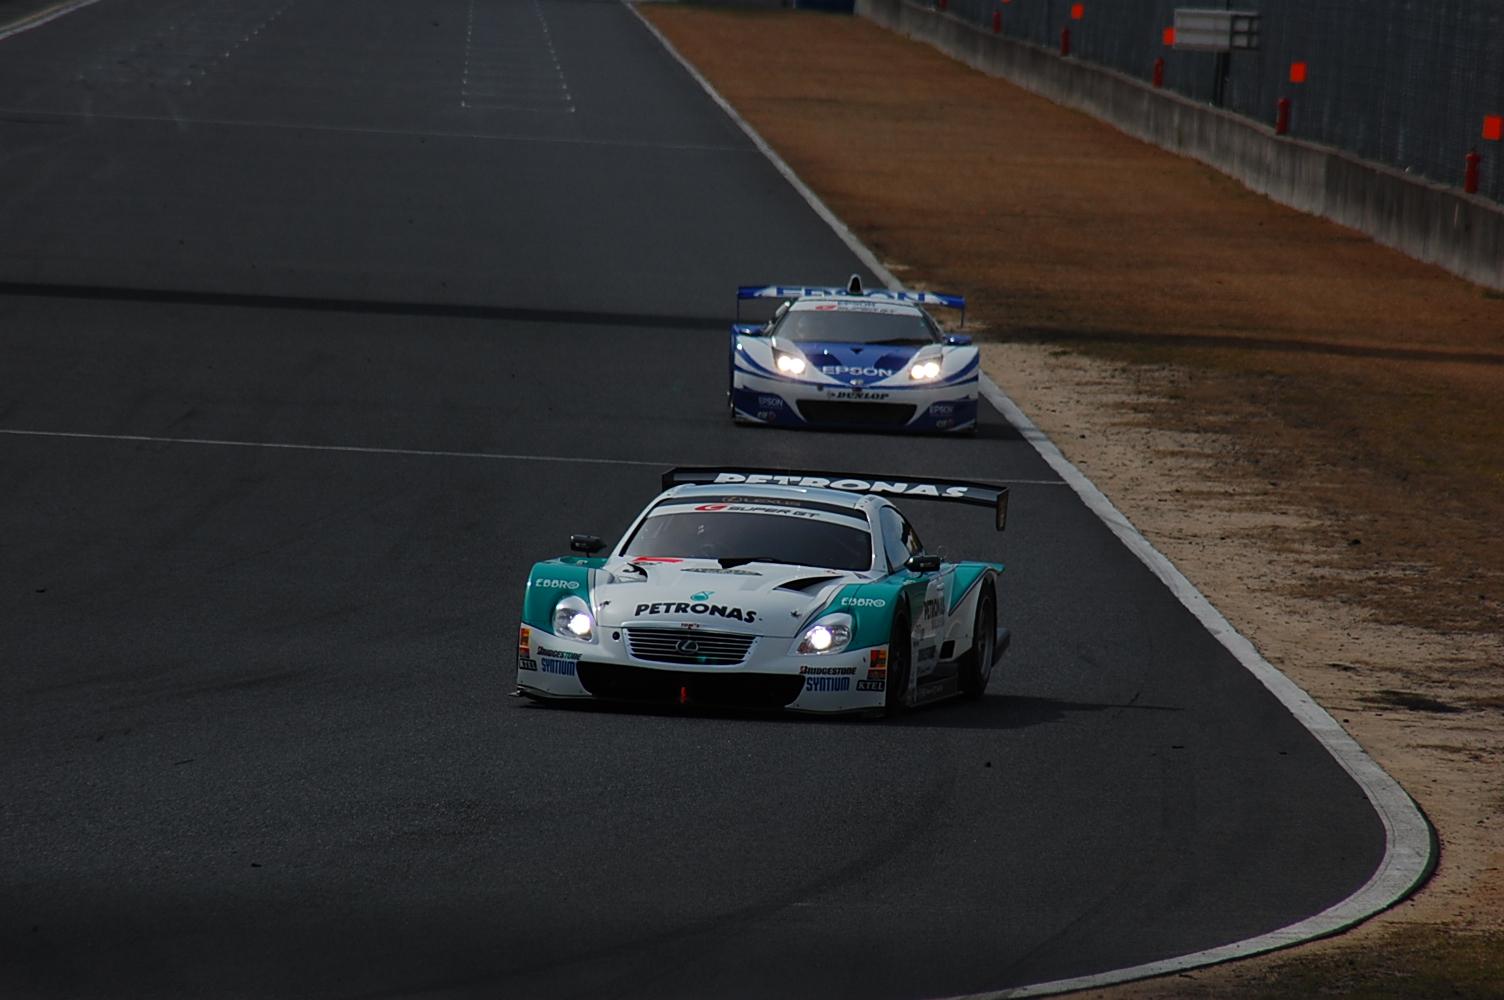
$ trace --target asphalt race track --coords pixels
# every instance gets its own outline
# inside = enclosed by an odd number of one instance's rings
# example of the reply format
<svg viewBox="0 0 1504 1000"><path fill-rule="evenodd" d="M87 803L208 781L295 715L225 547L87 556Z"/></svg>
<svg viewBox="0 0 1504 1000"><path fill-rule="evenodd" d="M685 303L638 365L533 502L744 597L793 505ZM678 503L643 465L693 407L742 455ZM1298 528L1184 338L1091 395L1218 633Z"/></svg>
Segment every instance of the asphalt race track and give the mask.
<svg viewBox="0 0 1504 1000"><path fill-rule="evenodd" d="M585 0L108 0L0 42L0 960L0 996L923 997L1002 988L1106 970L1214 946L1284 926L1350 895L1379 864L1385 835L1358 786L1123 547L996 412L970 441L734 429L724 414L726 334L738 282L841 279L858 267L845 247L624 7ZM673 463L757 464L989 478L1013 484L1010 531L997 536L977 510L908 506L932 549L1009 563L1002 605L1015 642L981 703L936 706L895 723L538 707L510 697L521 588L531 561L564 552L572 530L615 537Z"/></svg>

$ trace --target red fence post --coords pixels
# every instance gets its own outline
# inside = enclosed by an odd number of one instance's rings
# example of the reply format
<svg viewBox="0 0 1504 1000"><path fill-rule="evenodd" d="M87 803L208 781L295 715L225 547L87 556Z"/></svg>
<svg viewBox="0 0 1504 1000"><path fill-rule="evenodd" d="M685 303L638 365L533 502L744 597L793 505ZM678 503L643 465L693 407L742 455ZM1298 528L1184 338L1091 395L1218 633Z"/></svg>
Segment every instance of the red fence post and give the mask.
<svg viewBox="0 0 1504 1000"><path fill-rule="evenodd" d="M1281 96L1277 101L1277 110L1274 129L1277 135L1284 135L1288 133L1291 105L1290 99Z"/></svg>
<svg viewBox="0 0 1504 1000"><path fill-rule="evenodd" d="M1060 39L1060 56L1065 57L1070 56L1070 48L1071 34L1069 26L1062 29Z"/></svg>
<svg viewBox="0 0 1504 1000"><path fill-rule="evenodd" d="M1479 168L1481 160L1480 155L1474 147L1465 156L1465 172L1463 189L1465 193L1474 194L1478 191L1479 175Z"/></svg>
<svg viewBox="0 0 1504 1000"><path fill-rule="evenodd" d="M1163 85L1165 66L1165 60L1161 57L1157 57L1153 65L1152 83L1155 88L1161 88Z"/></svg>

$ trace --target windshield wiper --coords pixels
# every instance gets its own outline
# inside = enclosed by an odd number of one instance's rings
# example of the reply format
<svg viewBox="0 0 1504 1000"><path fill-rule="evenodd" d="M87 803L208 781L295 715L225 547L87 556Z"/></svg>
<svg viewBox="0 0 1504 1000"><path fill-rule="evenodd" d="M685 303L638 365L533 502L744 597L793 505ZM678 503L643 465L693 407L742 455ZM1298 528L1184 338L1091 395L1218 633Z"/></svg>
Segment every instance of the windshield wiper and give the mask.
<svg viewBox="0 0 1504 1000"><path fill-rule="evenodd" d="M719 557L718 562L722 568L732 568L754 562L759 562L790 565L801 565L801 563L764 555L750 556Z"/></svg>

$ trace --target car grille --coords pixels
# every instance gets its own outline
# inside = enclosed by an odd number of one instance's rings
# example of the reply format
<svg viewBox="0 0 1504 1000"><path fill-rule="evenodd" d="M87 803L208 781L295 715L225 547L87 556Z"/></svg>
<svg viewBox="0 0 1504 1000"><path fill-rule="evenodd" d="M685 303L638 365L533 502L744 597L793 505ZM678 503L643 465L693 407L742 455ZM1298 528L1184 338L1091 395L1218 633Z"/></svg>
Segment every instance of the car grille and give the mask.
<svg viewBox="0 0 1504 1000"><path fill-rule="evenodd" d="M640 667L582 661L578 665L578 679L589 693L600 699L665 704L688 704L707 707L772 710L784 708L796 700L804 690L805 678L800 675L778 675L735 672L721 673Z"/></svg>
<svg viewBox="0 0 1504 1000"><path fill-rule="evenodd" d="M915 416L915 406L896 403L817 400L799 401L798 408L805 419L813 423L822 423L895 427L907 425Z"/></svg>
<svg viewBox="0 0 1504 1000"><path fill-rule="evenodd" d="M638 659L654 662L690 665L734 665L745 661L754 637L750 635L671 628L637 627L625 629L629 650Z"/></svg>

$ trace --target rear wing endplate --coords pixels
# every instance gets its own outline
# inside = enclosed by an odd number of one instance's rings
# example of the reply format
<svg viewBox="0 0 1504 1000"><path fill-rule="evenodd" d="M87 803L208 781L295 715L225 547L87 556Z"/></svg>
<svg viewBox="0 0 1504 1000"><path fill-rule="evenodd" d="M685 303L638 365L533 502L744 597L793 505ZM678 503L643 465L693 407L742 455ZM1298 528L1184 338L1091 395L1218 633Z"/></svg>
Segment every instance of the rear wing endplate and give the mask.
<svg viewBox="0 0 1504 1000"><path fill-rule="evenodd" d="M662 474L662 488L666 490L678 485L766 485L832 489L847 492L969 504L990 507L994 512L996 531L1004 530L1007 518L1008 486L968 481L919 477L893 477L839 472L737 467L676 467Z"/></svg>
<svg viewBox="0 0 1504 1000"><path fill-rule="evenodd" d="M858 296L879 300L909 303L914 305L943 307L960 311L963 327L966 305L964 297L943 293L897 289L864 289L859 275L852 275L846 286L766 285L738 286L737 294L739 319L741 301L751 299L767 299L790 300L806 297Z"/></svg>

